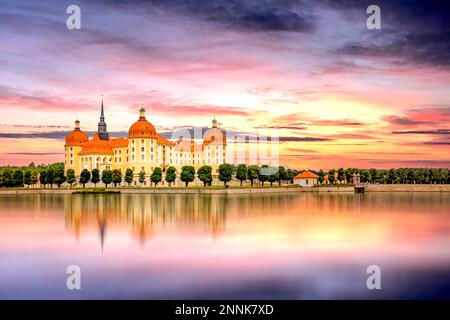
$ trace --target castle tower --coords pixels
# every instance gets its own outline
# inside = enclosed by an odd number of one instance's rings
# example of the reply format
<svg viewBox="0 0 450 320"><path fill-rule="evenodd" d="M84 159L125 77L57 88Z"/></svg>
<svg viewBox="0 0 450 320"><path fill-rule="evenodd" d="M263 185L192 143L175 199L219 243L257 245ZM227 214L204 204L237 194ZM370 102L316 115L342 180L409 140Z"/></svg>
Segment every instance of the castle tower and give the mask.
<svg viewBox="0 0 450 320"><path fill-rule="evenodd" d="M145 110L143 106L139 110L139 118L136 122L132 124L129 130L128 137L129 163L129 167L134 168L135 175L139 174L139 172L144 171L147 175L152 173L153 169L159 165L157 156L158 146L157 144L158 140L158 136L155 127L146 119Z"/></svg>
<svg viewBox="0 0 450 320"><path fill-rule="evenodd" d="M76 175L79 175L81 166L80 165L80 158L78 153L81 151L82 147L89 139L87 135L80 129L80 121L77 119L75 122L74 130L67 135L65 139L65 165L66 173L68 169L73 169Z"/></svg>

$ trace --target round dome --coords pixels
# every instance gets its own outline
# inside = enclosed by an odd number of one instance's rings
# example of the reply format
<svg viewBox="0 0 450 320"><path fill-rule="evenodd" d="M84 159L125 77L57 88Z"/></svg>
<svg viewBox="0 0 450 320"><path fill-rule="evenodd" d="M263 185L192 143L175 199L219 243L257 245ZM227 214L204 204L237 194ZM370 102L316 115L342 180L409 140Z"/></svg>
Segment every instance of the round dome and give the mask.
<svg viewBox="0 0 450 320"><path fill-rule="evenodd" d="M134 138L152 138L157 139L157 135L155 127L148 121L144 118L141 118L137 121L130 127L128 137L129 138L133 139Z"/></svg>
<svg viewBox="0 0 450 320"><path fill-rule="evenodd" d="M223 132L220 130L216 128L212 128L212 129L207 130L204 135L204 141L212 143L215 142L220 144L221 143L225 144L226 142L226 138Z"/></svg>
<svg viewBox="0 0 450 320"><path fill-rule="evenodd" d="M80 146L89 140L88 136L82 131L78 129L75 129L66 136L65 141L65 145L68 146Z"/></svg>

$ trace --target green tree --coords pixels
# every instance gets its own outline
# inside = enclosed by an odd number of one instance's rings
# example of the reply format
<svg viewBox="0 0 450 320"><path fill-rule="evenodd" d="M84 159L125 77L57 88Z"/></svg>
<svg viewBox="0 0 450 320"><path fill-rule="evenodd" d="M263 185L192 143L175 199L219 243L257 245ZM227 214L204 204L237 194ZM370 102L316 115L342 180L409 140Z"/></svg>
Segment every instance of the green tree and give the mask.
<svg viewBox="0 0 450 320"><path fill-rule="evenodd" d="M249 165L247 169L247 175L248 181L249 179L252 187L253 187L254 181L255 180L259 178L259 169L257 165Z"/></svg>
<svg viewBox="0 0 450 320"><path fill-rule="evenodd" d="M36 171L35 169L31 171L31 177L30 179L31 185L35 185L38 181L38 174L37 169Z"/></svg>
<svg viewBox="0 0 450 320"><path fill-rule="evenodd" d="M203 183L205 187L212 182L212 167L207 165L205 165L199 168L197 173L199 178Z"/></svg>
<svg viewBox="0 0 450 320"><path fill-rule="evenodd" d="M369 168L369 173L370 177L369 182L374 183L378 182L377 181L377 169L371 168L370 170Z"/></svg>
<svg viewBox="0 0 450 320"><path fill-rule="evenodd" d="M95 185L93 186L96 187L96 184L100 182L100 173L98 169L96 168L94 168L91 172L91 179L90 177L91 182Z"/></svg>
<svg viewBox="0 0 450 320"><path fill-rule="evenodd" d="M406 183L407 177L407 171L403 168L399 168L398 170L397 168L398 183L400 183L402 184ZM376 171L378 171L377 169ZM375 174L376 176L376 173Z"/></svg>
<svg viewBox="0 0 450 320"><path fill-rule="evenodd" d="M287 179L287 175L288 177L286 169L283 166L279 166L278 169L278 182L280 187L282 182L282 181L286 181Z"/></svg>
<svg viewBox="0 0 450 320"><path fill-rule="evenodd" d="M370 178L370 174L369 170L365 169L362 169L360 172L361 183L362 182L366 183L369 182Z"/></svg>
<svg viewBox="0 0 450 320"><path fill-rule="evenodd" d="M387 180L389 184L393 184L397 183L397 173L395 169L391 169L388 171L388 175Z"/></svg>
<svg viewBox="0 0 450 320"><path fill-rule="evenodd" d="M187 187L189 183L194 181L195 177L195 168L192 166L183 166L181 170L180 179L181 181L185 182L186 187Z"/></svg>
<svg viewBox="0 0 450 320"><path fill-rule="evenodd" d="M24 174L24 180L23 180L25 185L29 186L28 187L32 184L31 177L32 173L31 170L26 170Z"/></svg>
<svg viewBox="0 0 450 320"><path fill-rule="evenodd" d="M171 186L171 185L176 179L176 168L172 166L169 166L166 171L166 175L165 178L166 182L168 182L170 188Z"/></svg>
<svg viewBox="0 0 450 320"><path fill-rule="evenodd" d="M134 176L133 171L132 169L128 168L127 167L124 180L128 185L129 187L133 181Z"/></svg>
<svg viewBox="0 0 450 320"><path fill-rule="evenodd" d="M121 170L117 169L114 169L112 172L112 177L111 181L113 182L115 188L116 186L117 188L117 184L120 184L122 181L122 175Z"/></svg>
<svg viewBox="0 0 450 320"><path fill-rule="evenodd" d="M15 187L23 187L24 183L24 175L22 170L18 169L19 170L15 170L13 174L13 183Z"/></svg>
<svg viewBox="0 0 450 320"><path fill-rule="evenodd" d="M294 171L291 169L287 169L286 172L286 179L288 183L292 184L293 182L294 175Z"/></svg>
<svg viewBox="0 0 450 320"><path fill-rule="evenodd" d="M376 176L375 180L377 184L378 183L385 184L387 180L387 174L386 170L377 170Z"/></svg>
<svg viewBox="0 0 450 320"><path fill-rule="evenodd" d="M294 183L294 180L293 182L294 179L293 178L299 174L301 172L299 171L294 169L293 172L293 176L291 184L292 183Z"/></svg>
<svg viewBox="0 0 450 320"><path fill-rule="evenodd" d="M64 174L64 169L57 169L54 174L54 183L60 188L62 184L66 181L66 176Z"/></svg>
<svg viewBox="0 0 450 320"><path fill-rule="evenodd" d="M3 173L3 179L2 177L3 182L3 186L6 187L14 187L14 183L13 176L9 170L8 170L4 172Z"/></svg>
<svg viewBox="0 0 450 320"><path fill-rule="evenodd" d="M155 167L153 171L150 178L151 182L154 183L155 187L156 187L158 183L162 181L162 171L160 167Z"/></svg>
<svg viewBox="0 0 450 320"><path fill-rule="evenodd" d="M106 188L112 181L112 171L107 169L106 169L102 171L101 178L102 182L104 183Z"/></svg>
<svg viewBox="0 0 450 320"><path fill-rule="evenodd" d="M268 167L267 165L263 165L260 169L259 167L258 179L261 183L263 187L264 186L264 182L267 181L270 174L269 173Z"/></svg>
<svg viewBox="0 0 450 320"><path fill-rule="evenodd" d="M345 171L345 178L347 179L345 179L347 183L353 183L353 179L354 169L352 168L347 168Z"/></svg>
<svg viewBox="0 0 450 320"><path fill-rule="evenodd" d="M47 176L47 172L44 170L42 170L39 175L39 181L41 185L45 188L46 186Z"/></svg>
<svg viewBox="0 0 450 320"><path fill-rule="evenodd" d="M50 186L51 189L52 187L54 182L54 178L55 174L54 169L52 167L48 167L50 168L47 171L46 180L46 184L49 184Z"/></svg>
<svg viewBox="0 0 450 320"><path fill-rule="evenodd" d="M142 185L145 181L146 179L145 174L146 176L145 170L141 170L139 174L139 182L141 183L141 187Z"/></svg>
<svg viewBox="0 0 450 320"><path fill-rule="evenodd" d="M73 185L76 181L75 171L72 169L68 169L67 172L67 182L69 183L70 187L71 189Z"/></svg>
<svg viewBox="0 0 450 320"><path fill-rule="evenodd" d="M345 181L346 180L345 169L341 168L339 168L337 172L338 172L338 179L340 183L341 181L341 183Z"/></svg>
<svg viewBox="0 0 450 320"><path fill-rule="evenodd" d="M243 182L244 181L248 179L248 172L247 168L245 164L239 164L236 169L236 180L237 178L240 182L240 186L242 186Z"/></svg>
<svg viewBox="0 0 450 320"><path fill-rule="evenodd" d="M274 182L275 182L279 180L279 175L278 168L276 167L268 167L269 174L268 175L268 179L266 179L270 182L270 186L272 187Z"/></svg>
<svg viewBox="0 0 450 320"><path fill-rule="evenodd" d="M221 164L219 167L219 180L223 182L224 182L225 189L227 186L227 182L231 181L233 172L233 166L229 164Z"/></svg>
<svg viewBox="0 0 450 320"><path fill-rule="evenodd" d="M334 169L332 169L328 171L328 180L330 184L334 184L335 182L335 174L336 170Z"/></svg>
<svg viewBox="0 0 450 320"><path fill-rule="evenodd" d="M79 181L82 185L84 189L86 183L88 183L91 179L91 174L88 169L84 169L80 174L80 175Z"/></svg>
<svg viewBox="0 0 450 320"><path fill-rule="evenodd" d="M446 183L448 175L449 175L449 170L447 169L439 169L438 172L437 177L438 175L437 180L439 184Z"/></svg>
<svg viewBox="0 0 450 320"><path fill-rule="evenodd" d="M318 182L319 184L323 184L325 180L324 177L325 177L325 173L321 168L318 173L319 179L318 177Z"/></svg>

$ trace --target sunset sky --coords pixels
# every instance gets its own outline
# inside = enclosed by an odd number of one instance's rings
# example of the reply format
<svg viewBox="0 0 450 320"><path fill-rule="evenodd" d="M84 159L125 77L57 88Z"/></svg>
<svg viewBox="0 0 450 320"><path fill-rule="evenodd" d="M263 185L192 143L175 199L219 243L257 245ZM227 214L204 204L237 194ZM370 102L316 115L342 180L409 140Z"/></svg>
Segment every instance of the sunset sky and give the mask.
<svg viewBox="0 0 450 320"><path fill-rule="evenodd" d="M450 4L445 1L335 1L247 0L61 1L0 1L0 165L64 161L64 137L78 117L83 130L91 134L96 130L102 93L108 130L115 136L126 136L130 125L137 119L140 103L145 105L148 120L154 124L159 132L166 133L179 128L209 126L214 115L224 129L248 133L259 131L280 137L281 164L296 168L367 167L450 167ZM66 8L73 3L81 7L81 30L68 30ZM376 3L381 9L381 30L368 30L366 7Z"/></svg>

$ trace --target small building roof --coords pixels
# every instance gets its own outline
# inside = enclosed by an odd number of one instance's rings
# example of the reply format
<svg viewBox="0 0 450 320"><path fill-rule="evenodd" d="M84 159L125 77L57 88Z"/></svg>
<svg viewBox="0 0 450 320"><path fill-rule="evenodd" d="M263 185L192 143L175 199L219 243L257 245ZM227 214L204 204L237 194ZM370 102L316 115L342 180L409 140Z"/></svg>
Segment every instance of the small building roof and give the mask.
<svg viewBox="0 0 450 320"><path fill-rule="evenodd" d="M294 179L318 179L319 177L319 176L307 170L303 172L294 177Z"/></svg>

